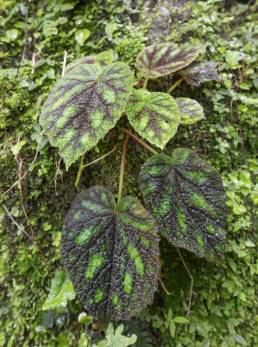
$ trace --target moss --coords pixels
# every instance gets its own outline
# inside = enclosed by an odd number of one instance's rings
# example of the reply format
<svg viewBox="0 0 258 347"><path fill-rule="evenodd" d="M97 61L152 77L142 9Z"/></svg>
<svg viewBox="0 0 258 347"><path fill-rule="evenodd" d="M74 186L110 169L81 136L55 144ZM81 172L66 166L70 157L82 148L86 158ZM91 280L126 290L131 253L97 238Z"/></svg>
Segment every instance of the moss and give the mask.
<svg viewBox="0 0 258 347"><path fill-rule="evenodd" d="M1 139L0 188L3 193L17 181L18 165L10 149L19 139L27 141L18 155L22 162L22 172L29 171L22 181L24 207L27 211L30 227L26 222L17 185L5 195L1 193L1 200L19 226L13 224L2 207L0 211L1 245L0 271L1 279L1 291L0 344L12 346L37 346L78 345L79 335L85 332L85 327L74 328L73 324L82 308L75 302L59 312L42 312L41 308L54 273L61 265L58 238L62 224L62 219L76 193L74 185L79 163L75 163L67 173L55 149L41 139L38 123L39 107L56 79L60 76L64 50L68 51L68 64L75 58L107 49L112 49L120 55L120 59L133 65L137 54L146 40L145 28L129 23L129 15L135 20L137 14L131 10L121 9L121 1L90 1L86 3L69 1L70 9L64 9L68 4L57 0L52 2L28 2L3 1L0 21L2 42L0 84L0 119ZM257 139L254 121L257 112L254 105L247 100L255 96L255 77L254 69L257 58L252 30L254 18L251 11L245 7L243 13L234 7L230 12L220 11L219 2L197 1L194 6L190 21L181 23L170 37L177 42L191 42L207 45L207 58L219 62L222 83L206 83L203 88L191 89L184 83L174 93L175 98L186 95L199 101L204 107L207 120L193 126L181 126L176 136L165 148L168 155L178 146L195 148L224 174L227 191L236 195L238 199L229 198L232 210L239 211L239 206L247 209L244 214L230 213L225 257L218 264L205 262L184 251L183 255L194 277L194 296L191 311L190 324L180 325L180 333L172 340L166 327L163 312L171 308L175 315L184 315L187 304L190 281L175 250L165 242L161 243L163 268L162 278L171 295L167 297L161 290L157 295L155 303L147 312L148 320L154 324L155 336L162 335L160 344L171 346L182 344L192 346L208 343L212 346L236 346L235 337L244 339L250 347L258 344L257 330L255 326L255 297L254 266L257 255L251 246L254 235L252 203L250 187L241 192L244 182L239 176L231 179L232 172L248 171L253 176L251 160L256 153ZM124 135L116 127L95 148L85 155L84 162L87 163L108 152L117 144L117 151L97 164L84 170L80 183L80 190L100 183L117 192L121 149ZM138 188L138 168L151 155L130 139L128 147L124 193L141 197ZM79 26L86 27L91 31L90 39L82 46L77 46L72 29ZM225 60L225 52L237 50L243 54L238 67L231 69ZM150 90L166 90L176 79L176 75L166 79L148 82ZM109 22L117 22L119 28L111 42L105 35L105 24ZM23 34L27 8L28 14L29 39L26 45ZM8 41L6 31L12 29L19 30L16 41ZM31 74L31 60L33 51L37 53L35 73ZM117 125L130 128L124 117ZM31 228L35 236L33 243L24 232L31 234ZM43 230L44 221L51 226L51 230ZM38 141L40 152L33 163ZM24 50L26 59L20 61Z"/></svg>

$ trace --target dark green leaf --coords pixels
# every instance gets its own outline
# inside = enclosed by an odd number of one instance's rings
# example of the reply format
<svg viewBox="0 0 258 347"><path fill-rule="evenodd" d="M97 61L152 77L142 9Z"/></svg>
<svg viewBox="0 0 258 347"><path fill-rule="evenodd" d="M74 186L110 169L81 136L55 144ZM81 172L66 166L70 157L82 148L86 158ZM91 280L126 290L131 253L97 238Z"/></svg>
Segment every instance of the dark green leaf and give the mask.
<svg viewBox="0 0 258 347"><path fill-rule="evenodd" d="M148 213L136 198L130 197L124 197L116 208L113 195L105 187L97 186L77 195L65 219L61 244L62 248L62 261L69 272L76 291L79 298L84 305L87 313L101 320L116 320L127 319L139 312L148 304L152 302L153 295L156 290L159 267L159 255L158 238L153 218Z"/></svg>
<svg viewBox="0 0 258 347"><path fill-rule="evenodd" d="M177 47L173 44L161 43L163 44L158 44L144 48L140 53L137 58L136 67L140 72L143 77L150 78L156 78L170 74L174 72L182 69L187 66L191 63L196 59L200 52L199 47Z"/></svg>
<svg viewBox="0 0 258 347"><path fill-rule="evenodd" d="M192 64L180 73L184 76L184 77L187 83L194 86L200 86L202 83L213 80L217 81L221 81L221 79L217 71L217 65L216 63L211 61L206 61L208 62L194 63Z"/></svg>
<svg viewBox="0 0 258 347"><path fill-rule="evenodd" d="M179 110L175 101L169 94L158 92L149 92L144 89L134 90L129 100L127 111L128 118L131 124L140 135L151 143L162 149L163 149L168 141L175 135L180 121Z"/></svg>
<svg viewBox="0 0 258 347"><path fill-rule="evenodd" d="M158 223L160 228L160 233L168 239L173 245L184 248L194 253L199 256L204 256L208 258L216 257L222 250L225 236L226 216L225 196L220 176L212 167L198 156L194 151L183 148L176 149L171 157L164 154L154 155L142 166L139 179L140 183L140 187L146 204Z"/></svg>
<svg viewBox="0 0 258 347"><path fill-rule="evenodd" d="M189 98L185 98L181 97L176 99L175 100L180 112L180 123L186 125L193 124L200 120L205 118L203 109L201 105L195 100Z"/></svg>
<svg viewBox="0 0 258 347"><path fill-rule="evenodd" d="M121 116L124 110L130 95L133 81L132 74L127 64L123 63L114 63L108 66L103 67L98 64L87 64L78 65L66 73L64 77L57 82L43 106L43 110L40 116L40 123L51 144L59 148L60 154L64 160L67 168L82 155L96 145L116 123Z"/></svg>

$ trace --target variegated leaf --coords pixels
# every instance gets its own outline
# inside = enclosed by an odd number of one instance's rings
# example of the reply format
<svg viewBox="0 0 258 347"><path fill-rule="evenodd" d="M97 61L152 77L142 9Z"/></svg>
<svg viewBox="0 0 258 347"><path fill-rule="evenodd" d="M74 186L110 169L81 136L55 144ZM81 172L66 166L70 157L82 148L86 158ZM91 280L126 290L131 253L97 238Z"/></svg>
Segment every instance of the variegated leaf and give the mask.
<svg viewBox="0 0 258 347"><path fill-rule="evenodd" d="M225 203L226 197L223 188L222 181L219 175L212 166L203 160L193 150L182 148L176 149L171 157L164 154L155 155L148 159L146 163L142 166L139 178L140 187L146 204L148 208L156 220L160 229L160 233L170 241L173 245L184 248L194 253L199 256L208 258L216 258L223 250L225 235L226 219L227 209Z"/></svg>
<svg viewBox="0 0 258 347"><path fill-rule="evenodd" d="M180 123L183 124L190 125L188 124L193 124L200 120L205 118L203 108L197 101L189 98L185 98L181 97L176 99L175 100L180 112Z"/></svg>
<svg viewBox="0 0 258 347"><path fill-rule="evenodd" d="M203 61L205 62L191 64L189 67L181 72L182 76L184 76L185 79L188 84L199 87L202 83L210 81L221 81L221 79L219 75L218 76L217 66L218 64L213 61Z"/></svg>
<svg viewBox="0 0 258 347"><path fill-rule="evenodd" d="M97 186L77 195L64 221L61 244L62 261L69 273L78 297L83 304L88 314L101 321L115 321L129 318L135 315L145 307L152 302L154 294L156 290L159 270L159 240L154 220L137 199L132 197L124 197L117 206L112 193L104 187Z"/></svg>
<svg viewBox="0 0 258 347"><path fill-rule="evenodd" d="M89 64L99 64L100 66L104 66L112 64L113 60L113 53L110 51L104 51L104 52L94 55L86 56L75 60L71 63L66 66L65 69L65 73L67 73L76 67L80 65Z"/></svg>
<svg viewBox="0 0 258 347"><path fill-rule="evenodd" d="M191 64L191 65L181 72L180 72L188 84L195 86L200 86L202 83L213 80L217 81L221 81L221 79L217 71L217 63L210 61L206 61L208 62L195 63Z"/></svg>
<svg viewBox="0 0 258 347"><path fill-rule="evenodd" d="M129 122L140 135L151 143L162 149L163 149L168 141L175 135L180 121L179 110L173 97L166 93L158 92L150 92L144 89L137 89L139 90L134 90L129 100L127 111Z"/></svg>
<svg viewBox="0 0 258 347"><path fill-rule="evenodd" d="M140 53L137 58L136 63L136 67L140 72L142 76L148 78L152 78L152 79L167 75L184 68L194 61L200 53L200 49L197 47L177 47L173 44L162 43L151 46L145 47Z"/></svg>
<svg viewBox="0 0 258 347"><path fill-rule="evenodd" d="M132 90L133 78L132 73L126 63L115 63L104 67L99 64L84 64L82 63L72 68L57 82L43 106L42 112L40 116L40 123L51 144L59 148L59 153L64 160L67 168L82 155L96 145L100 139L104 137L110 129L114 126L124 110Z"/></svg>

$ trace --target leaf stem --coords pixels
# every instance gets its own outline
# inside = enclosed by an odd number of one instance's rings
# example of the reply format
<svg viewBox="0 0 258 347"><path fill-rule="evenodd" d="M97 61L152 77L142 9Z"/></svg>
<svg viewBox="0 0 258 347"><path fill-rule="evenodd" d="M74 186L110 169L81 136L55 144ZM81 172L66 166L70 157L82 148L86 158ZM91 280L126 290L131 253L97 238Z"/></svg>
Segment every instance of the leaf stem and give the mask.
<svg viewBox="0 0 258 347"><path fill-rule="evenodd" d="M75 187L78 187L80 180L82 172L84 168L83 159L84 158L82 155L79 168L77 174L75 183Z"/></svg>
<svg viewBox="0 0 258 347"><path fill-rule="evenodd" d="M65 73L66 64L67 58L67 52L68 51L64 50L64 55L62 68L62 72L61 76L63 77Z"/></svg>
<svg viewBox="0 0 258 347"><path fill-rule="evenodd" d="M80 180L80 179L83 169L89 166L98 162L111 154L117 149L117 145L115 145L112 150L98 158L84 165L83 162L83 158L82 156L81 161L77 175L75 183L75 186L78 187Z"/></svg>
<svg viewBox="0 0 258 347"><path fill-rule="evenodd" d="M148 84L149 79L147 78L145 78L144 81L143 85L143 89L146 89Z"/></svg>
<svg viewBox="0 0 258 347"><path fill-rule="evenodd" d="M158 154L158 152L152 148L152 147L147 144L142 140L135 135L131 132L128 130L124 128L122 128L122 132L123 131L127 134L134 140L141 145L146 149L152 153L153 154Z"/></svg>
<svg viewBox="0 0 258 347"><path fill-rule="evenodd" d="M182 77L176 81L168 90L168 93L170 93L180 85L184 79L184 77Z"/></svg>
<svg viewBox="0 0 258 347"><path fill-rule="evenodd" d="M129 138L129 134L126 134L126 136L123 144L122 153L120 169L119 187L118 192L118 196L117 203L119 204L120 200L121 202L122 195L123 185L125 169L126 158L127 146Z"/></svg>
<svg viewBox="0 0 258 347"><path fill-rule="evenodd" d="M187 316L189 316L191 311L192 296L193 292L193 287L194 279L183 257L179 248L177 246L176 249L182 262L185 269L186 270L191 281L189 293L188 305Z"/></svg>
<svg viewBox="0 0 258 347"><path fill-rule="evenodd" d="M159 281L162 288L166 294L166 295L170 296L171 294L167 289L163 281L162 280L160 275Z"/></svg>

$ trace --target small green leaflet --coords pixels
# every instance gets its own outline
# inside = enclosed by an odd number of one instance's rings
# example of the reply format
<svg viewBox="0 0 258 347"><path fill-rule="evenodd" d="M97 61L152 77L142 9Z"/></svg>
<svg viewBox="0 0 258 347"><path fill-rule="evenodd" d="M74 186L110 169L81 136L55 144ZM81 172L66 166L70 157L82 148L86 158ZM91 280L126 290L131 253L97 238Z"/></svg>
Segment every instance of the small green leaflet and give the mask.
<svg viewBox="0 0 258 347"><path fill-rule="evenodd" d="M135 315L147 305L151 303L156 290L159 270L159 241L154 220L137 199L132 197L124 197L117 207L112 192L103 187L97 186L77 195L64 221L61 244L62 261L68 271L78 296L88 314L101 321L115 321L129 318Z"/></svg>
<svg viewBox="0 0 258 347"><path fill-rule="evenodd" d="M188 84L195 86L200 86L202 83L213 80L217 81L221 81L221 79L217 71L217 63L210 61L205 61L207 62L193 63L188 67L180 72Z"/></svg>
<svg viewBox="0 0 258 347"><path fill-rule="evenodd" d="M134 334L130 337L123 335L124 326L121 323L115 330L113 323L110 323L107 328L105 334L105 339L99 342L98 343L97 345L93 345L93 347L126 347L134 345L137 340L137 336Z"/></svg>
<svg viewBox="0 0 258 347"><path fill-rule="evenodd" d="M52 310L58 308L66 307L68 300L74 300L75 298L75 294L72 283L71 282L67 274L63 271L58 271L55 275L51 282L51 286L49 294L42 307L42 310Z"/></svg>
<svg viewBox="0 0 258 347"><path fill-rule="evenodd" d="M140 135L151 143L162 149L164 148L166 144L176 133L180 121L179 110L173 97L166 93L158 92L150 92L144 89L139 89L135 91L134 89L127 106L127 114L130 123Z"/></svg>
<svg viewBox="0 0 258 347"><path fill-rule="evenodd" d="M176 99L175 100L180 112L180 123L186 125L193 124L200 120L205 118L203 109L201 105L195 100L188 98L181 97Z"/></svg>
<svg viewBox="0 0 258 347"><path fill-rule="evenodd" d="M75 32L75 38L79 45L82 46L85 42L90 36L91 32L87 29L80 29Z"/></svg>
<svg viewBox="0 0 258 347"><path fill-rule="evenodd" d="M171 157L164 154L155 155L148 159L141 169L139 179L140 186L146 205L158 223L160 233L170 241L175 246L184 248L194 253L198 256L209 258L215 258L222 252L225 235L226 219L227 209L225 203L226 199L222 184L221 178L214 168L204 161L193 150L182 148L177 148Z"/></svg>
<svg viewBox="0 0 258 347"><path fill-rule="evenodd" d="M200 49L197 47L177 47L173 44L169 43L162 43L151 46L145 47L140 53L137 58L136 63L136 67L140 72L142 76L146 78L150 78L154 79L163 76L168 75L176 71L183 69L194 61L200 53Z"/></svg>
<svg viewBox="0 0 258 347"><path fill-rule="evenodd" d="M131 92L133 81L133 76L127 64L123 63L116 63L106 66L99 64L80 64L72 68L57 82L43 106L39 122L52 145L59 148L59 153L64 160L67 168L86 152L95 146L117 122L125 108Z"/></svg>

